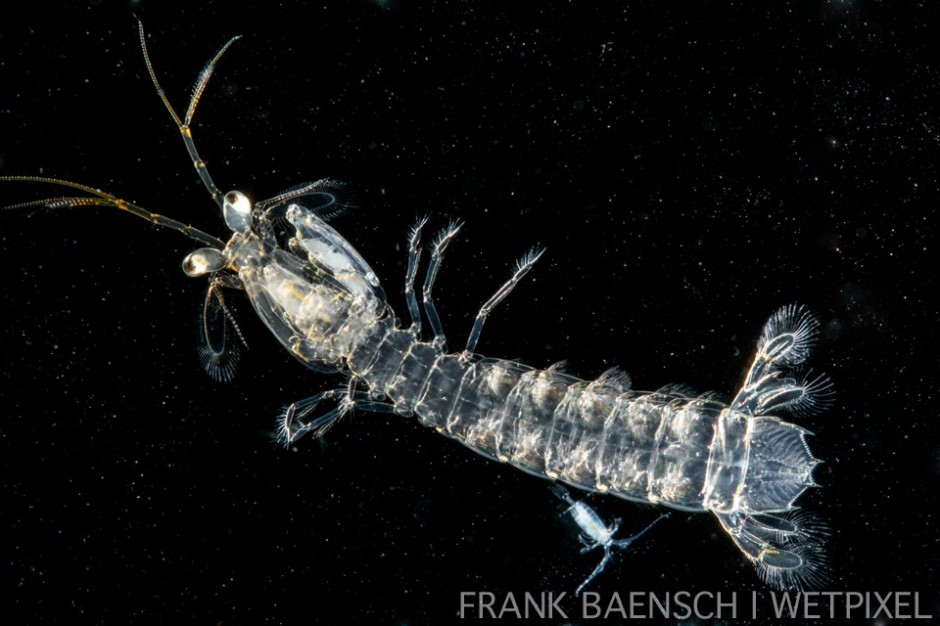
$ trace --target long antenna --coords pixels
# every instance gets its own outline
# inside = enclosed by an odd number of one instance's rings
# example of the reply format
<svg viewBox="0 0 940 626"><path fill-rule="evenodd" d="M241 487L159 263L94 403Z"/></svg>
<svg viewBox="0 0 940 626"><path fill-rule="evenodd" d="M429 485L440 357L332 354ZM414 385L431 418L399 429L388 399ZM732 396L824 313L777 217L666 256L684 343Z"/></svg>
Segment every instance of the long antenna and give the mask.
<svg viewBox="0 0 940 626"><path fill-rule="evenodd" d="M35 207L54 208L66 208L92 206L116 208L148 221L154 225L175 230L192 239L221 250L225 247L225 242L196 228L160 214L151 212L135 204L88 186L56 178L36 176L0 176L0 181L17 182L30 182L56 185L76 189L87 193L93 196L61 196L44 198L1 207L5 210L21 209Z"/></svg>
<svg viewBox="0 0 940 626"><path fill-rule="evenodd" d="M96 206L116 208L146 220L152 224L178 231L192 239L222 250L226 246L223 241L196 228L173 219L147 210L133 203L88 186L62 179L39 176L0 176L0 181L42 183L75 189L84 192L89 196L54 196L1 207L5 209L19 209L35 207L55 208ZM180 118L168 99L158 80L147 49L145 33L142 21L138 17L138 31L145 64L157 92L183 137L184 143L200 178L218 206L223 207L222 193L215 185L196 149L190 128L198 103L219 60L226 51L240 36L234 37L224 44L202 70L194 86L192 96L184 118Z"/></svg>
<svg viewBox="0 0 940 626"><path fill-rule="evenodd" d="M194 85L191 99L184 118L180 117L170 102L159 82L149 55L142 21L138 17L138 28L141 47L147 69L158 95L164 104L181 134L188 153L192 160L197 173L213 199L219 207L223 207L222 193L214 183L207 169L205 162L200 158L193 139L190 126L197 106L217 63L228 49L240 36L233 37L225 43L203 69Z"/></svg>

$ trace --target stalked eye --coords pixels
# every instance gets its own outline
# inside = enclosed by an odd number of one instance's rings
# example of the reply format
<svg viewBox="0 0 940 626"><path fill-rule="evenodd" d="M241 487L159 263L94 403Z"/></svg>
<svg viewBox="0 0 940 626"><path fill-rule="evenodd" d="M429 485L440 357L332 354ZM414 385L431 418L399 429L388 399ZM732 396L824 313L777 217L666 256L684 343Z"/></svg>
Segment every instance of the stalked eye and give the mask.
<svg viewBox="0 0 940 626"><path fill-rule="evenodd" d="M224 219L231 230L237 232L245 232L250 229L252 223L251 212L251 202L246 195L238 191L231 191L225 194L223 204Z"/></svg>
<svg viewBox="0 0 940 626"><path fill-rule="evenodd" d="M221 270L226 264L225 258L219 250L212 248L201 248L187 255L183 261L182 266L184 272L191 277L198 277L203 275Z"/></svg>

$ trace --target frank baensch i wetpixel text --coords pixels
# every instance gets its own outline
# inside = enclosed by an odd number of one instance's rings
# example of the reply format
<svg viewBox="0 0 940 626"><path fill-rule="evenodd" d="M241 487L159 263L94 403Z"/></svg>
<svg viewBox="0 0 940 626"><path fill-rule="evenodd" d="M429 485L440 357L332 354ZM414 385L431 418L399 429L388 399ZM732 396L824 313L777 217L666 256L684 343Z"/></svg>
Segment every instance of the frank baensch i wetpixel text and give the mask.
<svg viewBox="0 0 940 626"><path fill-rule="evenodd" d="M887 620L932 619L933 615L927 608L931 603L921 598L919 592L905 591L892 591L744 592L681 591L665 592L628 591L609 594L586 592L577 597L567 592L513 592L465 591L459 594L458 616L463 619L508 619L557 618L608 619L612 618L641 620L658 618L677 619L727 619L769 617L777 619L880 619Z"/></svg>

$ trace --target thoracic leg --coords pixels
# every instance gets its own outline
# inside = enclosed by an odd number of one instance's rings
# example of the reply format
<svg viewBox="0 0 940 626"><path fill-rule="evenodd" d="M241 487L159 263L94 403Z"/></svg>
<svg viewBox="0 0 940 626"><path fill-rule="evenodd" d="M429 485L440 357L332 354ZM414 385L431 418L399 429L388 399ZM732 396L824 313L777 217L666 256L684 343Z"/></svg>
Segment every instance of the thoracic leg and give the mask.
<svg viewBox="0 0 940 626"><path fill-rule="evenodd" d="M482 306L477 315L468 339L464 354L468 355L473 352L479 339L483 325L491 312L502 300L506 298L509 294L521 280L531 269L544 252L545 248L537 245L527 252L524 256L517 260L513 276L497 290L495 294Z"/></svg>
<svg viewBox="0 0 940 626"><path fill-rule="evenodd" d="M408 254L405 285L405 297L411 320L411 329L416 337L420 336L421 328L421 319L414 286L416 277L420 253L420 244L421 230L427 221L428 217L424 216L417 221L410 231L409 237Z"/></svg>
<svg viewBox="0 0 940 626"><path fill-rule="evenodd" d="M445 249L463 225L459 221L452 221L448 227L438 233L435 241L428 268L423 290L423 298L425 310L434 337L433 341L434 346L446 351L446 340L437 310L433 302L432 289Z"/></svg>
<svg viewBox="0 0 940 626"><path fill-rule="evenodd" d="M347 402L348 390L344 388L325 391L289 405L279 419L278 430L278 440L287 446L310 432L316 437L323 436L350 408ZM338 399L338 403L335 408L318 417L308 420L307 417L322 401Z"/></svg>
<svg viewBox="0 0 940 626"><path fill-rule="evenodd" d="M364 411L394 413L394 405L371 400L366 392L352 390L356 382L351 381L350 386L346 388L329 390L289 405L279 419L278 428L278 440L287 446L310 432L315 438L322 436L341 418L347 413L357 408ZM308 419L308 417L320 403L329 400L337 400L336 407L319 416Z"/></svg>

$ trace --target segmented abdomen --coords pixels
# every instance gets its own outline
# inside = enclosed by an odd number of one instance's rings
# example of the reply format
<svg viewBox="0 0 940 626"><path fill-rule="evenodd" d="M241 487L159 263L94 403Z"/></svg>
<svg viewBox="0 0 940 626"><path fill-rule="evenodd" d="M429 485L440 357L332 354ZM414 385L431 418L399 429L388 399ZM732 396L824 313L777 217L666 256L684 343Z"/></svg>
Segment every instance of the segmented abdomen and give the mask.
<svg viewBox="0 0 940 626"><path fill-rule="evenodd" d="M717 411L668 394L638 394L625 390L615 377L606 376L589 383L552 369L538 371L508 361L484 360L473 365L460 388L458 404L443 430L472 448L531 472L591 490L614 493L629 499L659 502L693 510L703 509L701 495ZM511 387L504 400L479 403L478 399ZM474 404L486 410L473 410Z"/></svg>
<svg viewBox="0 0 940 626"><path fill-rule="evenodd" d="M715 423L724 405L706 400L687 398L667 390L643 394L629 391L626 376L611 373L589 383L553 368L539 370L516 362L498 359L464 360L414 340L406 331L393 331L382 339L368 371L359 371L375 392L389 395L399 413L416 413L422 423L460 441L482 455L512 464L525 471L590 490L612 493L628 499L655 502L689 510L703 510L702 497L711 443L715 432Z"/></svg>

